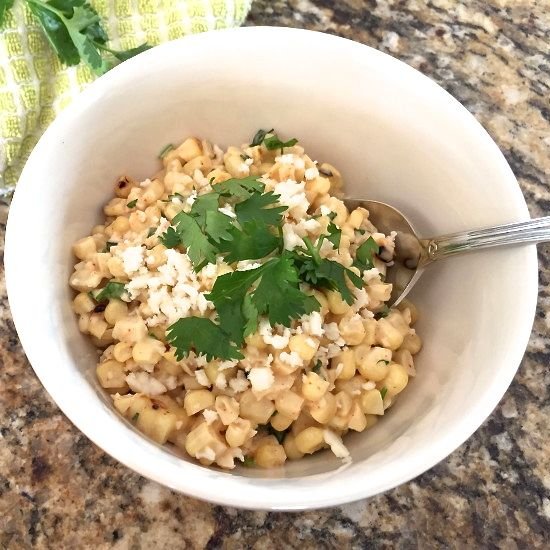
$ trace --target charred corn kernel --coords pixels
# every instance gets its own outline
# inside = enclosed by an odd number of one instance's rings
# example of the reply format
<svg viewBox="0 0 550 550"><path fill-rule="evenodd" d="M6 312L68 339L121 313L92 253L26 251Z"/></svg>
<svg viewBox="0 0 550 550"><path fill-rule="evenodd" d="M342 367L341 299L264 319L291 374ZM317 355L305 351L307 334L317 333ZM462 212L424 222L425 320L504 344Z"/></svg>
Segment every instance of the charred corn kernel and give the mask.
<svg viewBox="0 0 550 550"><path fill-rule="evenodd" d="M408 375L405 367L397 363L391 363L389 366L389 371L382 384L387 388L387 392L390 397L398 394L407 386L408 380Z"/></svg>
<svg viewBox="0 0 550 550"><path fill-rule="evenodd" d="M186 163L199 156L202 155L202 148L199 140L195 138L187 138L175 151L176 155L180 158Z"/></svg>
<svg viewBox="0 0 550 550"><path fill-rule="evenodd" d="M287 457L283 446L279 444L274 444L270 442L265 443L261 443L257 448L254 454L255 461L258 466L264 468L272 468L282 466L286 460Z"/></svg>
<svg viewBox="0 0 550 550"><path fill-rule="evenodd" d="M294 419L279 412L277 412L270 418L270 423L273 428L278 431L285 431L291 424Z"/></svg>
<svg viewBox="0 0 550 550"><path fill-rule="evenodd" d="M171 412L161 409L150 408L146 407L140 413L135 422L136 426L148 436L158 443L162 444L166 443L170 434L175 428L177 421L177 417Z"/></svg>
<svg viewBox="0 0 550 550"><path fill-rule="evenodd" d="M113 330L113 337L117 340L130 343L135 343L145 338L148 331L144 321L139 316L127 316L116 321Z"/></svg>
<svg viewBox="0 0 550 550"><path fill-rule="evenodd" d="M127 176L121 176L118 180L115 185L115 193L117 197L123 198L127 198L130 193L132 189L136 184L137 182L131 178Z"/></svg>
<svg viewBox="0 0 550 550"><path fill-rule="evenodd" d="M257 424L266 424L275 410L275 406L273 402L267 398L257 399L250 389L241 394L240 403L240 415L244 418L248 419Z"/></svg>
<svg viewBox="0 0 550 550"><path fill-rule="evenodd" d="M124 365L114 360L109 360L97 365L96 369L96 373L101 386L104 388L121 388L127 386L125 376Z"/></svg>
<svg viewBox="0 0 550 550"><path fill-rule="evenodd" d="M126 278L126 273L123 267L123 263L121 259L117 257L111 257L107 262L107 267L110 272L114 277L121 278Z"/></svg>
<svg viewBox="0 0 550 550"><path fill-rule="evenodd" d="M398 349L402 344L404 340L404 335L389 322L386 318L383 318L378 321L376 332L376 341L380 346L394 350Z"/></svg>
<svg viewBox="0 0 550 550"><path fill-rule="evenodd" d="M225 435L225 439L230 447L241 447L251 436L252 425L249 419L238 418L228 426Z"/></svg>
<svg viewBox="0 0 550 550"><path fill-rule="evenodd" d="M223 424L227 426L236 421L239 415L239 404L235 398L228 396L222 395L218 395L215 400L215 409L219 416Z"/></svg>
<svg viewBox="0 0 550 550"><path fill-rule="evenodd" d="M416 323L418 319L418 309L413 303L406 299L403 299L397 307L401 311L403 312L408 309L410 316L410 324L412 325Z"/></svg>
<svg viewBox="0 0 550 550"><path fill-rule="evenodd" d="M335 395L336 403L336 414L339 416L345 416L349 414L353 406L353 401L351 397L348 393L344 391L340 391Z"/></svg>
<svg viewBox="0 0 550 550"><path fill-rule="evenodd" d="M305 429L295 436L295 444L298 451L304 454L311 454L320 449L324 444L324 440L323 429L315 427L310 427Z"/></svg>
<svg viewBox="0 0 550 550"><path fill-rule="evenodd" d="M321 399L309 404L309 410L310 414L315 420L321 424L326 424L336 414L337 406L335 395L327 392Z"/></svg>
<svg viewBox="0 0 550 550"><path fill-rule="evenodd" d="M211 159L206 156L202 155L197 157L186 163L183 167L183 172L189 176L193 176L195 170L200 170L204 174L210 171L212 167Z"/></svg>
<svg viewBox="0 0 550 550"><path fill-rule="evenodd" d="M319 346L319 342L316 340L303 334L297 334L290 337L289 343L289 347L291 351L296 352L305 362L309 362L314 356Z"/></svg>
<svg viewBox="0 0 550 550"><path fill-rule="evenodd" d="M211 449L214 457L219 453L223 452L226 448L220 435L210 426L204 422L203 422L191 431L189 433L186 439L185 448L188 454L195 457L207 448Z"/></svg>
<svg viewBox="0 0 550 550"><path fill-rule="evenodd" d="M409 351L413 355L417 354L421 350L422 346L422 342L420 338L417 334L407 334L404 339L401 345L401 349L405 349Z"/></svg>
<svg viewBox="0 0 550 550"><path fill-rule="evenodd" d="M150 337L146 337L135 344L132 350L132 356L136 363L143 365L155 365L161 358L165 350L165 345L157 339Z"/></svg>
<svg viewBox="0 0 550 550"><path fill-rule="evenodd" d="M275 400L275 406L278 412L295 420L299 416L305 399L292 390L284 390L278 394Z"/></svg>
<svg viewBox="0 0 550 550"><path fill-rule="evenodd" d="M73 252L76 257L82 260L85 260L89 258L97 252L96 243L92 236L88 236L80 239L73 245Z"/></svg>
<svg viewBox="0 0 550 550"><path fill-rule="evenodd" d="M362 344L369 346L375 345L376 341L376 333L377 321L374 319L364 319L363 324L365 331L365 335L363 339Z"/></svg>
<svg viewBox="0 0 550 550"><path fill-rule="evenodd" d="M126 303L120 300L116 299L111 299L105 309L104 313L105 319L110 325L114 325L117 321L127 316L128 311L128 307Z"/></svg>
<svg viewBox="0 0 550 550"><path fill-rule="evenodd" d="M99 339L103 336L104 332L108 329L108 324L104 319L102 314L91 314L90 321L88 327L88 332L93 336Z"/></svg>
<svg viewBox="0 0 550 550"><path fill-rule="evenodd" d="M331 384L314 372L310 372L306 375L303 375L302 382L302 396L309 401L317 401L325 395L330 385Z"/></svg>
<svg viewBox="0 0 550 550"><path fill-rule="evenodd" d="M343 365L338 375L337 374L337 379L345 380L349 380L355 375L356 369L355 357L353 349L349 348L345 348L336 356L331 359L331 369L339 369L339 365Z"/></svg>
<svg viewBox="0 0 550 550"><path fill-rule="evenodd" d="M285 437L283 444L284 449L288 459L293 460L301 459L304 455L304 453L300 452L296 446L295 437L293 434L289 433Z"/></svg>
<svg viewBox="0 0 550 550"><path fill-rule="evenodd" d="M96 305L95 301L91 299L91 297L86 293L80 293L73 299L73 309L77 314L90 313L95 309Z"/></svg>
<svg viewBox="0 0 550 550"><path fill-rule="evenodd" d="M86 292L94 289L98 287L101 282L103 278L101 274L96 271L92 271L87 269L81 269L74 272L71 276L69 282L71 287L81 292Z"/></svg>
<svg viewBox="0 0 550 550"><path fill-rule="evenodd" d="M379 390L375 389L364 392L360 399L360 402L362 411L366 414L383 415L384 413L384 408L382 396Z"/></svg>
<svg viewBox="0 0 550 550"><path fill-rule="evenodd" d="M338 315L342 315L349 311L350 307L342 298L341 294L337 291L333 291L331 290L326 293L328 303L329 311L334 314Z"/></svg>
<svg viewBox="0 0 550 550"><path fill-rule="evenodd" d="M340 335L348 345L357 345L361 343L365 336L365 329L363 324L363 320L360 315L356 314L349 318L347 317L342 318L339 324Z"/></svg>
<svg viewBox="0 0 550 550"><path fill-rule="evenodd" d="M118 342L113 349L113 355L114 359L122 363L123 363L132 357L132 348L128 343L124 342Z"/></svg>
<svg viewBox="0 0 550 550"><path fill-rule="evenodd" d="M367 425L367 419L360 406L358 403L354 403L348 421L347 428L359 432L360 432L366 429Z"/></svg>
<svg viewBox="0 0 550 550"><path fill-rule="evenodd" d="M378 347L372 347L358 346L355 350L355 354L358 370L365 379L375 381L379 381L385 378L389 370L389 363L392 357L392 352L386 348Z"/></svg>
<svg viewBox="0 0 550 550"><path fill-rule="evenodd" d="M206 389L189 390L184 399L184 407L187 414L191 416L204 409L212 407L215 401L215 398L213 393Z"/></svg>
<svg viewBox="0 0 550 550"><path fill-rule="evenodd" d="M127 232L130 228L129 219L125 216L119 216L112 222L111 227L113 231L122 235Z"/></svg>

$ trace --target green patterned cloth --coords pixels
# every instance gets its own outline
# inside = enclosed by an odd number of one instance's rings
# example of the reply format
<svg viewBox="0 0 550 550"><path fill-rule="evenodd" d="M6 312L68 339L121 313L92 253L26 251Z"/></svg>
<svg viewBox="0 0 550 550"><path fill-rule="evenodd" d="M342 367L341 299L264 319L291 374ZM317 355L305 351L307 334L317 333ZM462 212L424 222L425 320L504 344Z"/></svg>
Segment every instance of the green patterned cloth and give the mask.
<svg viewBox="0 0 550 550"><path fill-rule="evenodd" d="M65 67L60 64L38 24L24 3L17 0L0 33L0 196L7 194L17 181L26 160L39 138L54 118L85 86L96 78L86 66ZM92 4L101 16L112 47L120 50L132 48L146 41L152 45L178 38L187 34L236 26L242 23L250 7L251 0L90 0Z"/></svg>

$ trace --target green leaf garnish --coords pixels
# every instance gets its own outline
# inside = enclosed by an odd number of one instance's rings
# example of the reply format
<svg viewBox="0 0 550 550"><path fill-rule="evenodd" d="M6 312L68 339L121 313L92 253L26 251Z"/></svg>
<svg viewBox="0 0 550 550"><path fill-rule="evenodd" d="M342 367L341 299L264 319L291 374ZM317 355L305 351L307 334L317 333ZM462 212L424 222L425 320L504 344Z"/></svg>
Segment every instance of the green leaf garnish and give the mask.
<svg viewBox="0 0 550 550"><path fill-rule="evenodd" d="M322 363L319 359L312 368L311 371L314 372L320 376L321 374Z"/></svg>
<svg viewBox="0 0 550 550"><path fill-rule="evenodd" d="M236 205L235 210L238 222L242 225L250 221L262 223L268 225L277 225L281 222L282 214L288 208L285 206L273 206L280 203L278 203L279 196L271 192L261 194L257 192L253 192L250 197Z"/></svg>
<svg viewBox="0 0 550 550"><path fill-rule="evenodd" d="M328 236L325 238L332 243L335 249L338 249L340 245L342 231L332 222L328 226L327 231L328 229Z"/></svg>
<svg viewBox="0 0 550 550"><path fill-rule="evenodd" d="M175 348L175 355L178 360L181 360L188 355L190 351L203 355L210 361L216 358L225 360L240 359L244 357L222 329L211 320L203 317L187 317L178 320L173 324L168 327L166 334L167 341Z"/></svg>
<svg viewBox="0 0 550 550"><path fill-rule="evenodd" d="M154 235L157 229L156 227L150 227L147 233L147 238L149 238Z"/></svg>
<svg viewBox="0 0 550 550"><path fill-rule="evenodd" d="M107 301L110 299L120 299L125 291L125 284L121 282L109 281L104 288L92 294L95 301L99 303Z"/></svg>
<svg viewBox="0 0 550 550"><path fill-rule="evenodd" d="M167 248L174 248L181 245L181 240L180 236L173 227L169 227L165 233L161 234L159 238L162 244Z"/></svg>
<svg viewBox="0 0 550 550"><path fill-rule="evenodd" d="M132 422L136 422L139 417L140 413L138 412L136 412L132 417L132 419L131 417Z"/></svg>
<svg viewBox="0 0 550 550"><path fill-rule="evenodd" d="M232 178L222 182L213 185L213 191L225 197L231 197L239 200L243 200L249 197L254 192L263 192L265 185L259 181L259 176L249 176L244 178Z"/></svg>
<svg viewBox="0 0 550 550"><path fill-rule="evenodd" d="M171 144L167 144L159 153L158 157L159 159L163 159L170 151L174 150L174 145L170 143Z"/></svg>
<svg viewBox="0 0 550 550"><path fill-rule="evenodd" d="M387 389L386 387L382 387L384 388L380 389L381 398L384 399L386 395L388 390Z"/></svg>
<svg viewBox="0 0 550 550"><path fill-rule="evenodd" d="M245 467L255 467L256 465L254 458L250 456L245 456L242 465Z"/></svg>
<svg viewBox="0 0 550 550"><path fill-rule="evenodd" d="M130 208L134 208L136 206L138 199L135 199L127 203L127 207Z"/></svg>
<svg viewBox="0 0 550 550"><path fill-rule="evenodd" d="M380 310L376 314L375 312L374 318L377 320L387 317L390 312L390 308L386 305L384 304Z"/></svg>
<svg viewBox="0 0 550 550"><path fill-rule="evenodd" d="M185 246L188 255L197 270L198 266L204 262L211 263L216 263L216 255L217 251L215 246L210 242L208 238L203 232L196 219L189 214L181 212L176 215L172 221L175 226L175 230L181 239L181 243Z"/></svg>
<svg viewBox="0 0 550 550"><path fill-rule="evenodd" d="M385 360L381 360L377 361L377 365L379 363L384 363L386 365L390 364L389 363L389 361Z"/></svg>
<svg viewBox="0 0 550 550"><path fill-rule="evenodd" d="M111 241L107 241L103 250L103 252L109 252L111 248L112 247L118 245L118 243L116 242Z"/></svg>
<svg viewBox="0 0 550 550"><path fill-rule="evenodd" d="M266 130L259 129L254 136L250 145L251 146L256 146L261 145L265 138L267 134L273 133L274 129Z"/></svg>
<svg viewBox="0 0 550 550"><path fill-rule="evenodd" d="M272 150L281 149L281 153L284 147L291 147L295 145L298 141L295 137L285 142L281 141L276 134L273 135L265 138L263 142L265 146L268 150Z"/></svg>
<svg viewBox="0 0 550 550"><path fill-rule="evenodd" d="M367 240L360 245L356 252L356 257L353 265L357 267L361 270L367 270L371 269L375 267L374 262L374 256L379 253L379 247L375 240L370 236Z"/></svg>
<svg viewBox="0 0 550 550"><path fill-rule="evenodd" d="M275 436L279 444L282 444L286 436L288 430L282 431L277 430L270 424L267 425L267 430L269 434Z"/></svg>

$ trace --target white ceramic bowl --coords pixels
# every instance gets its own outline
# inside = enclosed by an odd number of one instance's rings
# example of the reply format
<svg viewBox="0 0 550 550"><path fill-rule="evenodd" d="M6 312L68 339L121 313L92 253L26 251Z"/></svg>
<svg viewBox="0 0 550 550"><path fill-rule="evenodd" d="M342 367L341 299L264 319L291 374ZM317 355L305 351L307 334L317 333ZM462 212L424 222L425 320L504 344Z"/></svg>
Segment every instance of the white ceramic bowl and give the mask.
<svg viewBox="0 0 550 550"><path fill-rule="evenodd" d="M313 158L325 160L341 168L350 194L386 201L405 211L424 236L528 218L527 207L514 177L499 149L471 115L435 83L401 62L358 43L318 33L280 28L246 28L193 36L162 45L119 66L90 86L50 127L33 152L25 168L10 211L5 256L9 299L18 333L35 372L61 409L88 437L113 457L145 476L183 493L222 504L261 509L294 510L334 505L372 496L419 475L453 451L480 426L501 398L516 372L531 330L537 294L537 270L535 246L486 252L436 265L427 272L412 295L423 315L416 328L426 343L417 363L418 374L386 417L370 431L347 437L354 463L345 467L328 452L287 464L283 471L270 472L247 469L224 472L202 467L150 442L119 417L95 380L95 351L79 332L70 305L72 292L66 284L72 267L71 244L101 219L101 205L111 196L114 179L124 172L142 179L155 171L161 146L197 134L225 146L247 141L259 127L274 127L285 137L297 136Z"/></svg>

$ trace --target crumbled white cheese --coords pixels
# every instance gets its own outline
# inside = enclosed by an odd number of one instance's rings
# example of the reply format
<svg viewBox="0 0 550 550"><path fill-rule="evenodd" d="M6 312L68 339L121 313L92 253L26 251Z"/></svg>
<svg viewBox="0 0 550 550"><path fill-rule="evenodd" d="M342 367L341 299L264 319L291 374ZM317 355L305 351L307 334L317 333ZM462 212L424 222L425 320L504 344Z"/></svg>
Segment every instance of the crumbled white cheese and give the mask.
<svg viewBox="0 0 550 550"><path fill-rule="evenodd" d="M313 180L317 177L319 176L319 172L317 168L315 167L310 167L305 170L305 179L309 181L309 180Z"/></svg>
<svg viewBox="0 0 550 550"><path fill-rule="evenodd" d="M213 462L216 458L216 453L211 447L207 446L201 450L196 453L195 458L200 459L204 459L210 462Z"/></svg>
<svg viewBox="0 0 550 550"><path fill-rule="evenodd" d="M365 270L362 277L364 282L367 283L373 279L378 278L380 274L380 272L377 268L373 268L369 270Z"/></svg>
<svg viewBox="0 0 550 550"><path fill-rule="evenodd" d="M375 382L371 381L367 381L369 382L365 382L362 386L363 389L367 391L372 390L376 388L376 386Z"/></svg>
<svg viewBox="0 0 550 550"><path fill-rule="evenodd" d="M131 390L136 393L141 393L152 396L165 393L167 389L164 385L155 378L146 372L131 372L126 377L126 381Z"/></svg>
<svg viewBox="0 0 550 550"><path fill-rule="evenodd" d="M290 337L290 330L287 328L285 328L282 335L273 334L272 328L269 323L266 319L262 319L259 324L259 333L266 344L270 345L276 349L284 349L288 345Z"/></svg>
<svg viewBox="0 0 550 550"><path fill-rule="evenodd" d="M191 192L191 194L187 197L186 201L185 201L188 206L192 206L194 203L197 197L197 193L195 190Z"/></svg>
<svg viewBox="0 0 550 550"><path fill-rule="evenodd" d="M152 182L150 182L152 181L148 178L139 183L140 187L145 188L150 186Z"/></svg>
<svg viewBox="0 0 550 550"><path fill-rule="evenodd" d="M367 292L364 288L358 289L354 287L353 291L355 298L351 308L355 311L359 311L368 306L369 302L369 296Z"/></svg>
<svg viewBox="0 0 550 550"><path fill-rule="evenodd" d="M315 311L310 314L302 316L300 320L301 321L304 332L313 336L317 336L321 337L324 333L322 321L322 318L319 312Z"/></svg>
<svg viewBox="0 0 550 550"><path fill-rule="evenodd" d="M334 341L338 340L340 337L340 333L339 328L337 323L333 322L329 323L325 323L323 327L325 336L329 339L329 340Z"/></svg>
<svg viewBox="0 0 550 550"><path fill-rule="evenodd" d="M126 274L130 276L139 270L144 264L144 254L145 248L141 246L131 246L126 248L119 252L117 252L121 259L123 263L123 268Z"/></svg>
<svg viewBox="0 0 550 550"><path fill-rule="evenodd" d="M284 249L288 250L292 250L298 247L305 247L305 244L301 237L296 233L296 225L288 223L284 223L282 228L283 234Z"/></svg>
<svg viewBox="0 0 550 550"><path fill-rule="evenodd" d="M232 206L230 205L226 205L226 206L218 208L218 211L227 216L231 218L236 218L236 214Z"/></svg>
<svg viewBox="0 0 550 550"><path fill-rule="evenodd" d="M246 391L249 386L249 382L245 376L243 371L239 370L236 377L229 381L229 386L234 392L239 393Z"/></svg>
<svg viewBox="0 0 550 550"><path fill-rule="evenodd" d="M247 176L245 175L249 175L250 171L249 165L246 163L244 162L240 164L238 169L241 174Z"/></svg>
<svg viewBox="0 0 550 550"><path fill-rule="evenodd" d="M292 367L299 367L303 366L303 360L299 354L295 351L291 351L290 353L285 352L281 352L279 356L280 361Z"/></svg>
<svg viewBox="0 0 550 550"><path fill-rule="evenodd" d="M203 386L207 387L211 387L211 383L205 371L201 369L199 369L195 371L195 377L198 383Z"/></svg>
<svg viewBox="0 0 550 550"><path fill-rule="evenodd" d="M331 214L332 212L332 211L329 207L325 205L321 205L320 207L320 211L323 216L327 216Z"/></svg>
<svg viewBox="0 0 550 550"><path fill-rule="evenodd" d="M203 415L207 424L209 425L216 421L218 418L218 414L216 411L209 409L204 409L202 412Z"/></svg>
<svg viewBox="0 0 550 550"><path fill-rule="evenodd" d="M214 385L216 386L215 387L221 390L225 389L227 386L227 381L225 376L222 371L217 374L217 376Z"/></svg>
<svg viewBox="0 0 550 550"><path fill-rule="evenodd" d="M237 366L238 362L237 360L226 360L219 363L218 370L221 371L233 368L233 367Z"/></svg>
<svg viewBox="0 0 550 550"><path fill-rule="evenodd" d="M324 441L330 446L331 450L335 455L336 457L341 458L349 457L350 453L343 443L341 438L335 433L331 430L327 429L323 429L323 435Z"/></svg>
<svg viewBox="0 0 550 550"><path fill-rule="evenodd" d="M237 264L237 271L246 271L258 268L262 265L261 263L250 261L252 260L242 260L244 261L239 261Z"/></svg>
<svg viewBox="0 0 550 550"><path fill-rule="evenodd" d="M267 390L273 386L274 380L274 376L270 367L255 367L250 370L248 377L254 391L263 391Z"/></svg>
<svg viewBox="0 0 550 550"><path fill-rule="evenodd" d="M305 183L298 183L290 179L283 182L276 183L274 189L275 194L280 195L279 202L288 207L288 213L297 220L301 219L306 215L309 204L305 194Z"/></svg>
<svg viewBox="0 0 550 550"><path fill-rule="evenodd" d="M288 154L281 155L275 158L275 162L285 165L293 165L294 163L295 155L290 153Z"/></svg>

